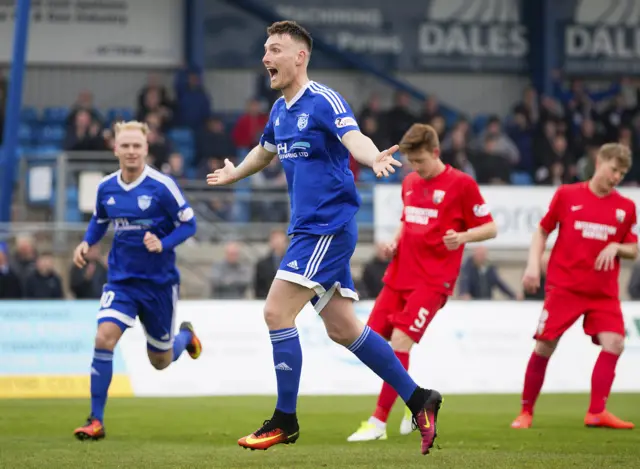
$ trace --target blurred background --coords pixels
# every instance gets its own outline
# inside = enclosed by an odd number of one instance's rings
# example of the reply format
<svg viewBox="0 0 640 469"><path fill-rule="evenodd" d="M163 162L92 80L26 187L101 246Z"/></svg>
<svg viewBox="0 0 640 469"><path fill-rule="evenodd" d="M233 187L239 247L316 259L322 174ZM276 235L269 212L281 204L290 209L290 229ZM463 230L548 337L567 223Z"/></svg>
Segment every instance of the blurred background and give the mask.
<svg viewBox="0 0 640 469"><path fill-rule="evenodd" d="M310 77L339 91L350 104L363 131L381 148L396 143L413 122L429 123L440 133L443 161L473 176L482 186L500 227L499 239L484 246L469 247L456 298L526 300L519 285L530 236L558 184L587 180L593 172L595 151L603 142L623 142L633 149L634 167L624 181L625 192L640 202L638 147L640 132L640 44L637 40L640 17L640 0L350 0L130 0L74 1L22 0L16 17L16 2L0 1L0 126L4 128L0 166L0 299L99 298L105 278L109 238L93 249L89 266L81 270L71 267L71 251L81 239L94 206L97 181L118 168L113 149L113 121L138 118L151 126L149 163L177 180L198 214L198 236L178 249L183 298L264 298L287 244L288 201L284 175L277 159L265 171L229 188L209 189L203 179L227 158L239 163L260 137L271 105L279 95L271 89L261 62L266 26L278 19L295 19L315 35ZM377 182L370 170L350 162L364 203L358 216L360 239L352 264L361 298L376 298L387 262L378 247L398 221L399 186L406 171ZM624 299L640 299L640 268L627 263L623 269L621 294Z"/></svg>

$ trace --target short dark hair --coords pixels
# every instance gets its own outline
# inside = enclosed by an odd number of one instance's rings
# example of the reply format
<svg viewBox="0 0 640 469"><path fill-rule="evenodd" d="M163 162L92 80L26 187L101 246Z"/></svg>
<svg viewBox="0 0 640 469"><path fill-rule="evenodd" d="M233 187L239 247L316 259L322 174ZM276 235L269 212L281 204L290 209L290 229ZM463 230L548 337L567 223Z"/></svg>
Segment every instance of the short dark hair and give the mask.
<svg viewBox="0 0 640 469"><path fill-rule="evenodd" d="M279 35L289 35L295 40L303 42L306 46L310 54L313 46L313 40L310 33L304 28L294 21L281 21L273 23L267 30L268 36Z"/></svg>

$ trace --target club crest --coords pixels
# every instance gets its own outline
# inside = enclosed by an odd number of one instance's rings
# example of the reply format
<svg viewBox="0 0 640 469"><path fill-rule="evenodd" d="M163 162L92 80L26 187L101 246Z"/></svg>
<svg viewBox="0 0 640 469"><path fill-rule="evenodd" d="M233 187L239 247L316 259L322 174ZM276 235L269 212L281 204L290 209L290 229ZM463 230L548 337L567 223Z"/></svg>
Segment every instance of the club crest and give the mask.
<svg viewBox="0 0 640 469"><path fill-rule="evenodd" d="M152 197L147 195L141 195L143 196L138 196L137 200L138 202L138 206L142 211L146 210L150 207L152 199Z"/></svg>
<svg viewBox="0 0 640 469"><path fill-rule="evenodd" d="M626 214L626 213L624 210L620 209L616 209L616 218L619 223L621 223L624 221Z"/></svg>
<svg viewBox="0 0 640 469"><path fill-rule="evenodd" d="M434 190L432 199L434 204L440 204L443 200L445 195L445 191L439 190Z"/></svg>
<svg viewBox="0 0 640 469"><path fill-rule="evenodd" d="M299 115L298 114L297 126L299 130L303 130L307 126L308 122L309 114L304 113Z"/></svg>

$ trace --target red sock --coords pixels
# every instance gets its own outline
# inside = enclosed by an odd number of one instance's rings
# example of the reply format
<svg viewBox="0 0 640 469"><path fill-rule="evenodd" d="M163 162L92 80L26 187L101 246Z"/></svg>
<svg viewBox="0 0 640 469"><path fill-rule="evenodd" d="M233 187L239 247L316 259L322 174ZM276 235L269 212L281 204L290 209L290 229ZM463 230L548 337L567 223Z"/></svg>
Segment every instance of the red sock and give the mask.
<svg viewBox="0 0 640 469"><path fill-rule="evenodd" d="M382 387L377 403L377 406L373 416L382 422L386 423L389 414L398 396L398 394L392 386L385 382ZM409 352L393 351L407 371L409 367Z"/></svg>
<svg viewBox="0 0 640 469"><path fill-rule="evenodd" d="M533 415L533 408L542 388L549 359L548 357L543 357L533 352L531 356L526 370L524 386L522 396L522 412L526 412Z"/></svg>
<svg viewBox="0 0 640 469"><path fill-rule="evenodd" d="M615 375L615 369L619 356L603 350L600 353L594 367L591 382L591 397L589 409L589 413L597 414L604 411L606 402L611 390Z"/></svg>

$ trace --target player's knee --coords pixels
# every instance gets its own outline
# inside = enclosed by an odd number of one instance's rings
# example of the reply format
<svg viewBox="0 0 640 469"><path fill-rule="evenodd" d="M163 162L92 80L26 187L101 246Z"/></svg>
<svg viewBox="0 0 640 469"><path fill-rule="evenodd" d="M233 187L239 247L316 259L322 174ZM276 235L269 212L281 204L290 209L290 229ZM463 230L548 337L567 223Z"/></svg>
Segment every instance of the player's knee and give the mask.
<svg viewBox="0 0 640 469"><path fill-rule="evenodd" d="M390 342L392 347L394 351L401 352L409 352L414 344L414 340L410 337L404 332L398 329L394 329L391 338Z"/></svg>
<svg viewBox="0 0 640 469"><path fill-rule="evenodd" d="M270 330L274 330L283 329L287 328L294 327L295 323L294 319L294 315L289 313L285 310L275 308L270 305L266 305L264 311L264 316L265 322Z"/></svg>
<svg viewBox="0 0 640 469"><path fill-rule="evenodd" d="M547 358L551 357L555 350L558 342L557 340L550 341L546 341L538 340L535 346L535 353L540 356Z"/></svg>
<svg viewBox="0 0 640 469"><path fill-rule="evenodd" d="M346 347L350 346L353 342L359 338L363 331L364 325L353 316L352 321L348 318L344 318L344 320L336 321L337 320L329 321L325 321L325 328L330 339L338 344Z"/></svg>
<svg viewBox="0 0 640 469"><path fill-rule="evenodd" d="M604 334L600 337L600 341L603 350L609 353L616 355L621 355L624 349L624 337L618 334Z"/></svg>
<svg viewBox="0 0 640 469"><path fill-rule="evenodd" d="M98 349L113 351L122 335L122 331L118 325L110 322L103 322L98 327L95 340L95 347Z"/></svg>

